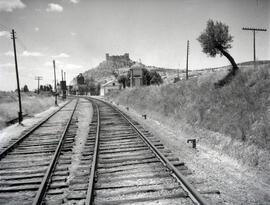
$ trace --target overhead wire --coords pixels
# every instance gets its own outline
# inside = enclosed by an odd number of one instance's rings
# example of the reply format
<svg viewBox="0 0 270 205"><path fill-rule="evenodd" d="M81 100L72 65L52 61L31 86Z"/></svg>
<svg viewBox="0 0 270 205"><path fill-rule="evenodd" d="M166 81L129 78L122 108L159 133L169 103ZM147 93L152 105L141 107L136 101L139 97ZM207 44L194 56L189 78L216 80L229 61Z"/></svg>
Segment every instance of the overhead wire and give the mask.
<svg viewBox="0 0 270 205"><path fill-rule="evenodd" d="M17 37L17 41L19 45L20 45L22 49L27 50L29 50L27 48L21 39L22 38Z"/></svg>
<svg viewBox="0 0 270 205"><path fill-rule="evenodd" d="M11 28L4 25L5 24L0 23L0 26L4 27L5 29L12 30Z"/></svg>
<svg viewBox="0 0 270 205"><path fill-rule="evenodd" d="M20 34L19 36L17 31L16 34L16 42L18 46L16 46L20 48L24 51L25 51L29 50L25 43L20 36ZM0 22L0 27L1 27L10 32L11 32L12 28L9 27L1 23ZM23 73L19 74L24 78L33 80L32 77L29 76L29 74ZM38 60L34 58L31 58L38 64L40 64L40 62L36 61Z"/></svg>
<svg viewBox="0 0 270 205"><path fill-rule="evenodd" d="M16 42L18 46L19 47L24 51L30 51L29 47L25 45L27 44L25 42L20 36L20 32L18 36L18 29L16 29L16 37L17 41ZM11 32L12 28L9 27L1 23L0 22L0 27L1 27L10 32ZM37 63L38 66L41 63L35 58L30 59L33 60ZM56 52L55 48L49 48L54 52ZM22 76L26 77L25 75ZM58 65L58 70L59 68L59 67ZM62 68L60 68L60 69L64 69ZM62 67L62 65L60 66L61 67ZM19 30L21 30L20 28ZM27 78L29 78L28 76Z"/></svg>

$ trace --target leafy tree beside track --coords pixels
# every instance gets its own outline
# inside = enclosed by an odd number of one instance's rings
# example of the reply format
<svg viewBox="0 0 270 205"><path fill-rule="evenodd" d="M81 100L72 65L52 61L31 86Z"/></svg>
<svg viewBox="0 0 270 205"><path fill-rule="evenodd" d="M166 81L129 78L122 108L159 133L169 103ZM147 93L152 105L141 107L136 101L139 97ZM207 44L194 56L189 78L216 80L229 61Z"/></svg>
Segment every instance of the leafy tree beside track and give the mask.
<svg viewBox="0 0 270 205"><path fill-rule="evenodd" d="M229 29L228 25L218 21L214 22L213 20L209 19L207 23L207 27L206 28L197 39L200 43L203 49L203 52L209 55L209 56L214 57L218 54L220 54L220 56L225 56L230 62L232 66L232 70L221 80L215 85L219 86L223 86L229 82L230 82L233 77L236 73L238 69L239 69L232 56L228 53L228 49L232 48L231 43L233 42L233 38L234 37L229 34Z"/></svg>

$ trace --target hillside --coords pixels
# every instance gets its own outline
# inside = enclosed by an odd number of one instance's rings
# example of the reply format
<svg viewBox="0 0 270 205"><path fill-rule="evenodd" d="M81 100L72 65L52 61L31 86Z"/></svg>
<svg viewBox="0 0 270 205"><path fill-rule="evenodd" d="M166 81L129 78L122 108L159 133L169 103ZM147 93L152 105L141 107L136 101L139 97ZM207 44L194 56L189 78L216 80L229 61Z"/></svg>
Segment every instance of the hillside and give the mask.
<svg viewBox="0 0 270 205"><path fill-rule="evenodd" d="M93 68L90 69L84 72L83 75L86 79L94 78L96 82L98 82L102 84L108 81L115 79L115 77L114 73L116 73L120 75L123 74L127 74L128 71L133 64L135 64L135 61L129 59L128 62L126 62L115 60L106 60L100 63L97 67ZM147 69L151 70L155 70L160 73L165 79L167 75L171 75L175 76L177 74L178 70L174 69L169 69L152 66L147 66L143 64L141 64L147 68ZM76 84L76 78L72 79L72 84Z"/></svg>
<svg viewBox="0 0 270 205"><path fill-rule="evenodd" d="M115 79L114 73L123 74L125 75L130 68L135 62L135 61L129 59L128 62L119 61L105 60L96 67L88 70L83 73L83 76L87 79L94 78L96 82L98 82L102 84L111 80ZM154 70L158 72L162 77L165 84L174 82L174 78L175 78L179 75L180 79L185 79L185 69L176 69L164 68L153 66L146 65L142 64L149 70ZM228 66L216 67L212 68L194 69L189 70L189 77L192 78L211 74L216 73L214 79L223 77L231 67L230 65L226 65ZM253 66L253 60L248 62L245 62L237 64L242 68L249 68ZM268 64L270 64L270 61L257 61L258 66ZM76 84L76 78L72 79L72 84Z"/></svg>
<svg viewBox="0 0 270 205"><path fill-rule="evenodd" d="M177 83L158 86L153 86L129 89L108 95L110 99L123 105L131 107L140 113L145 113L175 129L180 129L186 125L208 130L217 133L222 133L225 137L218 135L214 135L208 138L200 138L199 140L220 151L229 155L245 164L252 166L269 168L267 163L270 159L269 151L270 147L270 66L269 62L263 63L255 68L249 63L240 64L240 72L230 84L219 89L215 89L213 84L217 79L226 74L224 71L207 73L196 78L193 78L188 81L181 81Z"/></svg>
<svg viewBox="0 0 270 205"><path fill-rule="evenodd" d="M135 62L131 60L127 63L119 61L116 61L106 60L102 62L97 66L98 67L92 68L84 72L83 75L86 79L94 78L96 82L103 83L104 83L110 80L115 79L114 74L114 72L117 72L117 69L128 67L128 68L135 63ZM75 85L76 79L75 77L72 81L73 85L74 83Z"/></svg>
<svg viewBox="0 0 270 205"><path fill-rule="evenodd" d="M120 68L122 68L126 66L124 63L120 62L107 61L103 61L95 68L88 70L82 74L88 79L92 77L93 78L97 81L102 83L104 82L109 80L107 79L113 79L114 77L113 72L114 74L114 71ZM133 63L131 60L130 65L134 64Z"/></svg>

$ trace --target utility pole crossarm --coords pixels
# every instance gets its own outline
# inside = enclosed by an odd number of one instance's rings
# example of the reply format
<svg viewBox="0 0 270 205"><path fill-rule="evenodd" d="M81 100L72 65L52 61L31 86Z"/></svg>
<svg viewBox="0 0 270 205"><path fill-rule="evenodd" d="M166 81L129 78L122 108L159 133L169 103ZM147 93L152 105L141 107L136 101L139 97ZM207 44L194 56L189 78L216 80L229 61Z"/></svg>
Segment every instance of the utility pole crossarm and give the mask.
<svg viewBox="0 0 270 205"><path fill-rule="evenodd" d="M43 80L43 77L41 76L36 76L35 79L36 80L38 81L38 90L37 91L39 95L39 89L40 83L39 85L40 80Z"/></svg>
<svg viewBox="0 0 270 205"><path fill-rule="evenodd" d="M242 30L246 30L259 31L267 31L267 29L261 28L251 28L243 27Z"/></svg>

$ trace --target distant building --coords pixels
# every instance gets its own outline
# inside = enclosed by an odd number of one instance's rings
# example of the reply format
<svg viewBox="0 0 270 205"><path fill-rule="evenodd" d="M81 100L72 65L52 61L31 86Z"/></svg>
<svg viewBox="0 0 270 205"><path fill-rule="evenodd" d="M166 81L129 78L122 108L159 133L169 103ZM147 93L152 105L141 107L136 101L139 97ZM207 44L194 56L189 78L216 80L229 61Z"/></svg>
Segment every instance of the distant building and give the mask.
<svg viewBox="0 0 270 205"><path fill-rule="evenodd" d="M130 72L130 85L131 87L135 87L142 86L143 84L143 70L144 66L140 63L135 63L132 67L131 65Z"/></svg>
<svg viewBox="0 0 270 205"><path fill-rule="evenodd" d="M119 90L121 89L121 85L115 80L111 80L113 81L110 81L102 85L101 86L100 91L100 95L103 96L110 92L111 91L115 90Z"/></svg>
<svg viewBox="0 0 270 205"><path fill-rule="evenodd" d="M106 53L106 61L121 62L125 64L126 65L128 65L130 62L129 53L125 53L124 55L114 55L110 56L109 53Z"/></svg>

